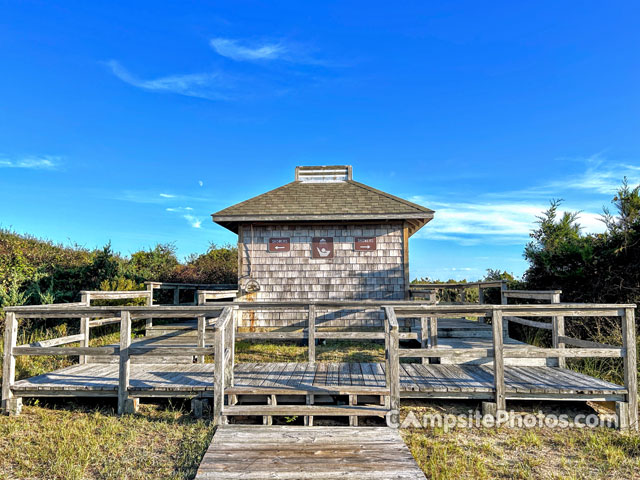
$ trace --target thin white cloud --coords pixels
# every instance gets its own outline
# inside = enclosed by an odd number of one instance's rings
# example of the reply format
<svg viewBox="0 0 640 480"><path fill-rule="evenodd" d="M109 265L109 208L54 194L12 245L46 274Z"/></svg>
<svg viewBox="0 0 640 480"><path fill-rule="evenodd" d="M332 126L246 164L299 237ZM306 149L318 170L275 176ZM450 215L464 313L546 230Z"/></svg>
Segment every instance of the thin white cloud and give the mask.
<svg viewBox="0 0 640 480"><path fill-rule="evenodd" d="M251 42L235 39L218 37L210 40L210 46L217 54L235 61L240 61L260 63L273 62L278 61L293 64L326 67L335 67L341 65L318 58L312 54L312 50L309 46L289 41L280 40L276 42Z"/></svg>
<svg viewBox="0 0 640 480"><path fill-rule="evenodd" d="M47 155L43 156L29 156L11 159L4 157L0 157L0 168L18 168L23 169L46 170L53 170L57 168L61 165L62 161L61 157L57 156L50 156Z"/></svg>
<svg viewBox="0 0 640 480"><path fill-rule="evenodd" d="M193 215L187 214L182 216L185 218L193 228L201 229L202 221Z"/></svg>
<svg viewBox="0 0 640 480"><path fill-rule="evenodd" d="M203 187L204 184L202 180L199 180L198 183L200 187Z"/></svg>
<svg viewBox="0 0 640 480"><path fill-rule="evenodd" d="M193 211L193 208L189 207L170 207L166 208L166 211L171 212L185 212Z"/></svg>
<svg viewBox="0 0 640 480"><path fill-rule="evenodd" d="M160 193L159 196L165 198L175 198L176 196L177 195L162 193Z"/></svg>
<svg viewBox="0 0 640 480"><path fill-rule="evenodd" d="M624 177L627 177L630 183L635 184L640 183L640 167L633 166L627 164L610 162L598 155L595 155L584 160L587 166L586 171L562 182L553 182L548 186L552 187L594 191L603 194L614 194L620 186Z"/></svg>
<svg viewBox="0 0 640 480"><path fill-rule="evenodd" d="M225 38L214 38L210 40L211 47L220 55L238 61L260 61L281 59L287 55L288 51L282 43L266 43L259 45L243 45L237 40Z"/></svg>
<svg viewBox="0 0 640 480"><path fill-rule="evenodd" d="M465 246L470 246L485 242L489 239L497 243L520 244L526 241L529 237L530 232L536 228L537 217L548 209L548 204L538 203L534 204L524 203L447 203L432 201L421 196L416 196L409 199L416 203L429 205L436 210L435 218L427 226L416 234L418 238L447 241L452 241ZM595 233L604 231L604 226L600 220L600 214L592 212L581 212L578 221L586 233ZM567 211L576 211L571 208L566 208Z"/></svg>
<svg viewBox="0 0 640 480"><path fill-rule="evenodd" d="M117 78L133 86L150 91L172 93L188 96L212 100L224 100L229 98L225 91L228 87L226 79L219 73L202 73L171 75L148 80L139 79L124 68L120 63L115 60L111 60L105 63Z"/></svg>

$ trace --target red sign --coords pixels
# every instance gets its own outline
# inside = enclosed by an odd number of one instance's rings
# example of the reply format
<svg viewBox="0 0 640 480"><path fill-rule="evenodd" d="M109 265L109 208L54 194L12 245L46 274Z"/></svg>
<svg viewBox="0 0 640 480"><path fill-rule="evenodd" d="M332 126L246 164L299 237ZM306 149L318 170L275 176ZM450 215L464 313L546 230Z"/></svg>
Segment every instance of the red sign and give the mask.
<svg viewBox="0 0 640 480"><path fill-rule="evenodd" d="M355 237L355 251L376 251L376 237Z"/></svg>
<svg viewBox="0 0 640 480"><path fill-rule="evenodd" d="M290 238L269 238L268 247L268 252L290 252Z"/></svg>
<svg viewBox="0 0 640 480"><path fill-rule="evenodd" d="M312 237L312 258L322 258L329 259L334 257L334 246L332 237Z"/></svg>

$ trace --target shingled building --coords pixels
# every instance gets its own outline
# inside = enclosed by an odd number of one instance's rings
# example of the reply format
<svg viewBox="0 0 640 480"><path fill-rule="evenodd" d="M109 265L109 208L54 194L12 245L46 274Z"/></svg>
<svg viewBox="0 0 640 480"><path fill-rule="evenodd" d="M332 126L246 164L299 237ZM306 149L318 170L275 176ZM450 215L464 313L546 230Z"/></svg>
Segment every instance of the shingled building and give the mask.
<svg viewBox="0 0 640 480"><path fill-rule="evenodd" d="M330 300L401 300L409 297L408 238L433 218L434 211L352 180L352 166L315 166L311 167L296 167L294 181L268 192L222 210L212 215L213 221L238 234L239 276L239 300L255 301Z"/></svg>

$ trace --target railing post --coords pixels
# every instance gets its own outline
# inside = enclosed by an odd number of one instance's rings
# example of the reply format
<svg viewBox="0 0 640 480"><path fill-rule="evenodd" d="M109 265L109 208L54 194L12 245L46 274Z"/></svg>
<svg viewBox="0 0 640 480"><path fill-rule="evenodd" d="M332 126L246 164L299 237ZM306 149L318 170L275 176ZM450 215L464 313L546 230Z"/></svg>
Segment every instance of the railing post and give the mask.
<svg viewBox="0 0 640 480"><path fill-rule="evenodd" d="M225 380L224 355L224 340L225 328L223 327L215 329L214 334L214 388L213 411L213 421L214 425L220 425L222 422L222 414L224 403ZM224 309L221 315L224 315Z"/></svg>
<svg viewBox="0 0 640 480"><path fill-rule="evenodd" d="M200 290L196 290L196 305L205 305L206 303L206 296L205 291Z"/></svg>
<svg viewBox="0 0 640 480"><path fill-rule="evenodd" d="M121 318L120 327L119 373L118 394L118 414L130 413L134 413L135 409L135 401L129 398L128 390L130 385L130 356L131 334L131 319L129 311L123 310L120 314Z"/></svg>
<svg viewBox="0 0 640 480"><path fill-rule="evenodd" d="M179 287L176 286L174 289L173 294L173 305L179 305L179 295L180 291Z"/></svg>
<svg viewBox="0 0 640 480"><path fill-rule="evenodd" d="M494 309L492 313L493 344L494 356L494 376L495 398L497 412L506 410L504 374L503 341L503 312L499 309Z"/></svg>
<svg viewBox="0 0 640 480"><path fill-rule="evenodd" d="M16 362L13 353L13 349L16 345L18 324L16 314L12 312L7 312L5 320L4 350L3 371L2 394L2 407L3 413L13 416L19 415L21 410L22 402L22 398L15 398L11 388L15 381L15 370Z"/></svg>
<svg viewBox="0 0 640 480"><path fill-rule="evenodd" d="M508 299L505 293L507 289L507 285L504 279L501 283L500 289L501 303L503 305L507 305L508 303ZM508 327L509 324L508 319L504 319L503 325L504 333L504 338L509 338L509 334Z"/></svg>
<svg viewBox="0 0 640 480"><path fill-rule="evenodd" d="M565 320L564 316L553 316L552 319L552 344L553 348L565 348L565 343L558 340L560 336L565 336ZM565 357L557 357L557 361L558 367L562 368L566 368L566 361ZM560 294L554 293L551 298L551 304L560 304Z"/></svg>
<svg viewBox="0 0 640 480"><path fill-rule="evenodd" d="M484 289L480 283L478 286L478 303L481 305L485 303L485 293ZM486 317L482 316L484 317L479 317L479 322L484 323L486 323Z"/></svg>
<svg viewBox="0 0 640 480"><path fill-rule="evenodd" d="M80 332L84 337L81 343L82 347L90 347L90 317L81 317L80 322ZM81 295L81 300L86 306L90 306L90 294L87 292L83 292ZM82 354L79 358L79 364L86 364L86 356Z"/></svg>
<svg viewBox="0 0 640 480"><path fill-rule="evenodd" d="M204 315L197 316L197 346L201 348L205 348L206 320ZM197 363L205 363L205 355L197 355Z"/></svg>
<svg viewBox="0 0 640 480"><path fill-rule="evenodd" d="M625 349L624 364L624 376L625 386L628 391L627 395L628 413L628 420L627 424L629 429L637 431L639 429L638 416L638 394L637 371L637 362L636 339L634 309L625 307L623 321L623 348ZM619 419L620 424L624 422Z"/></svg>
<svg viewBox="0 0 640 480"><path fill-rule="evenodd" d="M308 309L308 360L311 364L316 362L316 306L313 304L309 304Z"/></svg>
<svg viewBox="0 0 640 480"><path fill-rule="evenodd" d="M420 337L421 348L430 348L429 341L429 327L430 323L428 318L424 316L420 316L421 328L421 339ZM421 357L421 363L424 364L429 363L428 357Z"/></svg>
<svg viewBox="0 0 640 480"><path fill-rule="evenodd" d="M397 428L399 424L400 396L399 367L399 330L397 321L393 307L385 307L386 324L386 344L385 348L386 352L386 363L385 367L386 385L389 389L390 407L390 416L387 421L390 426Z"/></svg>
<svg viewBox="0 0 640 480"><path fill-rule="evenodd" d="M235 355L236 329L237 331L237 319L239 311L238 307L234 306L231 311L232 317L230 324L231 331L230 334L231 339L230 350L231 351L230 358L230 364L228 384L231 388L234 384Z"/></svg>
<svg viewBox="0 0 640 480"><path fill-rule="evenodd" d="M147 283L147 289L149 292L149 296L147 300L147 306L153 306L153 301L154 287L153 283L149 283L148 285ZM145 321L145 330L151 328L153 325L153 319L148 317Z"/></svg>
<svg viewBox="0 0 640 480"><path fill-rule="evenodd" d="M233 333L234 329L234 309L229 308L229 314L230 318L225 329L224 339L225 365L225 387L230 387L233 379L233 361L234 349L233 345L235 337ZM227 351L229 356L227 361Z"/></svg>
<svg viewBox="0 0 640 480"><path fill-rule="evenodd" d="M428 317L429 339L429 348L436 348L438 345L438 316ZM431 357L427 359L430 363L435 364L440 363L440 358L436 357Z"/></svg>

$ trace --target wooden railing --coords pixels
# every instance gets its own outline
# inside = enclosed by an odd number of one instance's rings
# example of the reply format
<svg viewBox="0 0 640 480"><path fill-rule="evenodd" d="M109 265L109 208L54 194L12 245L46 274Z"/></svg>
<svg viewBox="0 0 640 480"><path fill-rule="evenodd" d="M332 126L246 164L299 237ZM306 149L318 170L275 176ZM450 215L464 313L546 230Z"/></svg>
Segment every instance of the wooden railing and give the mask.
<svg viewBox="0 0 640 480"><path fill-rule="evenodd" d="M219 421L222 410L220 398L224 398L224 389L233 383L234 346L235 340L235 306L200 306L184 307L162 306L92 306L82 302L75 304L11 307L5 308L4 360L3 366L2 403L3 411L10 414L18 413L21 407L21 398L15 398L12 389L15 379L16 357L21 355L102 356L117 356L119 360L118 387L118 412L122 414L135 411L138 400L130 397L130 379L131 357L141 355L164 357L178 355L197 356L214 355L216 378L211 378L214 389L214 418ZM19 319L38 318L78 319L84 324L102 320L112 321L117 317L120 325L120 337L118 346L89 347L86 341L85 333L16 346ZM197 346L132 346L131 326L133 321L149 318L197 318L204 331L204 325L213 325L214 343L212 347L205 346L204 335L199 336ZM71 343L80 343L80 346L64 347Z"/></svg>
<svg viewBox="0 0 640 480"><path fill-rule="evenodd" d="M553 316L550 324L528 320L514 315L504 317L503 327L506 339L509 337L509 322L511 322L552 331L552 346L555 348L563 348L564 344L560 339L565 333L564 317L560 316ZM530 300L548 302L552 304L559 304L560 300L561 290L509 290L502 287L501 294L501 304L505 305L509 304L509 299ZM563 357L558 357L555 361L557 366L565 368L567 360Z"/></svg>
<svg viewBox="0 0 640 480"><path fill-rule="evenodd" d="M389 394L389 408L393 415L398 409L400 396L399 359L408 357L423 359L466 356L491 357L494 365L494 403L497 411L504 411L506 397L504 367L504 358L558 358L615 357L623 359L624 370L625 402L618 402L621 423L637 430L638 424L637 370L634 311L635 305L581 304L495 305L440 305L403 301L379 303L381 302L309 302L222 303L200 306L92 306L84 303L6 308L2 397L3 410L10 413L20 409L19 400L14 398L11 388L15 381L15 357L21 355L66 355L119 356L118 389L118 412L123 413L135 410L137 400L130 397L130 373L131 357L137 355L165 356L188 355L199 357L214 355L213 404L214 421L219 422L224 414L225 389L233 386L234 350L238 315L244 309L291 309L307 312L307 333L291 332L308 339L309 361L315 363L315 339L324 338L384 340L387 387ZM568 337L560 329L556 329L557 344L549 348L513 345L505 348L503 324L506 317L526 320L528 326L547 329L556 326L540 320L547 318L596 317L613 317L621 319L623 341L621 347ZM72 335L25 345L16 345L18 321L23 318L51 318L78 319L89 322L118 318L120 323L120 340L117 346L93 347L84 344L85 334ZM148 318L194 318L198 320L197 346L131 346L131 323ZM438 345L437 336L438 318L469 317L491 317L493 339L491 348L445 348ZM316 311L320 307L375 309L381 311L384 321L383 332L323 332L316 329L315 321ZM400 333L398 318L418 318L424 323L420 338L414 333ZM421 341L421 348L401 348L400 339L417 339ZM213 346L207 346L205 334L207 326L213 326ZM63 346L80 341L81 347Z"/></svg>
<svg viewBox="0 0 640 480"><path fill-rule="evenodd" d="M238 302L233 304L237 306L240 315L242 311L295 312L300 313L304 326L296 331L273 330L269 331L237 332L235 337L239 340L307 340L309 362L316 362L316 342L322 340L367 341L386 340L385 319L383 314L379 327L368 327L363 331L361 326L348 327L341 327L341 331L329 331L318 325L317 320L318 311L323 310L330 311L334 310L365 311L381 312L381 305L394 306L407 306L416 305L416 301L333 301L301 302ZM399 340L420 340L420 335L416 332L398 332Z"/></svg>
<svg viewBox="0 0 640 480"><path fill-rule="evenodd" d="M431 343L425 348L403 348L399 350L398 358L435 358L469 356L492 357L494 370L495 407L497 411L505 411L505 387L504 358L571 358L611 357L623 359L625 402L617 402L621 428L638 429L638 399L636 338L634 312L636 305L582 304L542 304L538 305L465 305L456 306L442 305L422 305L418 307L405 306L392 308L396 316L426 317L437 326L438 318L456 316L486 316L491 318L493 343L492 348L443 348ZM550 348L512 345L504 347L503 321L506 316L520 320L526 320L527 325L542 328L547 328L552 325L538 320L528 320L524 317L540 318L593 317L618 317L621 321L623 339L622 346L609 345L557 335L558 345ZM565 348L566 344L577 348Z"/></svg>
<svg viewBox="0 0 640 480"><path fill-rule="evenodd" d="M220 299L233 300L237 294L237 284L215 284L193 283L155 282L145 282L147 289L152 292L152 297L155 290L171 290L173 293L171 304L176 306L181 305L203 305L208 300L213 299L218 300ZM188 291L193 293L193 301L184 303L180 301L181 291Z"/></svg>
<svg viewBox="0 0 640 480"><path fill-rule="evenodd" d="M506 289L506 281L499 280L497 281L463 282L459 283L427 283L411 284L410 287L411 298L425 298L430 300L430 303L437 303L437 296L438 292L448 290L458 292L460 299L460 303L466 303L466 291L470 289L478 289L479 304L484 304L485 290L491 288L498 288L502 290Z"/></svg>

